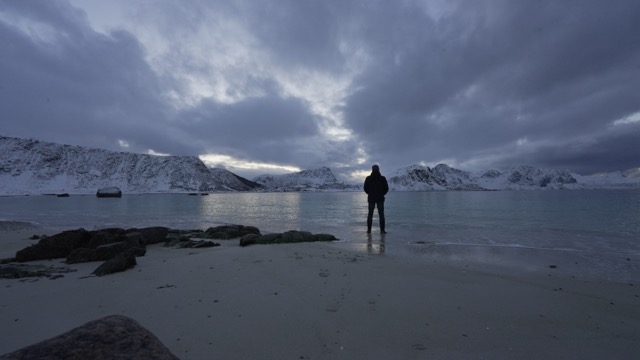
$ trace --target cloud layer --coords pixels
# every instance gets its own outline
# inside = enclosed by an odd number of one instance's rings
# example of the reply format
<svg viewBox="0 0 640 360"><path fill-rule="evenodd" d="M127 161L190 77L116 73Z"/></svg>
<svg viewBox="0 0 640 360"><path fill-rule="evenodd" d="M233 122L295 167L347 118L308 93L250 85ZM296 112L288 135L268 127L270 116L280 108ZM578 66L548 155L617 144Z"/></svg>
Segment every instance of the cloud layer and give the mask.
<svg viewBox="0 0 640 360"><path fill-rule="evenodd" d="M0 41L5 44L0 57L0 107L3 111L0 134L118 150L183 155L226 154L226 166L244 175L261 169L234 168L239 162L301 168L328 166L345 175L367 169L373 161L388 170L415 163L434 165L440 161L463 169L500 168L523 164L589 173L640 168L640 40L640 2L624 0L609 4L598 0L517 2L511 1L294 1L264 2L246 1L109 1L61 1L0 1Z"/></svg>

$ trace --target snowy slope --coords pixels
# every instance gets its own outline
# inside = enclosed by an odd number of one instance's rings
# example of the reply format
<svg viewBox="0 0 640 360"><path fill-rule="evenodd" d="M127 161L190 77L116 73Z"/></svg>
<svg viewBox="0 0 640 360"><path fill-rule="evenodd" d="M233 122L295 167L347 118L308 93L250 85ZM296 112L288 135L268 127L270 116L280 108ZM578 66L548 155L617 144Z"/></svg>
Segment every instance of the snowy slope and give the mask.
<svg viewBox="0 0 640 360"><path fill-rule="evenodd" d="M601 175L583 176L567 171L544 169L528 166L519 166L506 171L493 170L483 171L476 174L452 168L444 164L440 164L433 168L419 165L413 165L396 170L388 177L391 190L406 191L479 190L537 190L560 189L584 189L617 188L640 187L640 179L624 176L621 172Z"/></svg>
<svg viewBox="0 0 640 360"><path fill-rule="evenodd" d="M211 168L210 171L214 178L221 188L225 190L232 191L247 191L260 190L264 188L261 185L239 176L225 169L219 168Z"/></svg>
<svg viewBox="0 0 640 360"><path fill-rule="evenodd" d="M188 156L156 156L112 151L51 143L37 140L0 137L0 194L85 193L95 193L98 188L116 186L126 193L212 191L221 189L202 161L196 157Z"/></svg>
<svg viewBox="0 0 640 360"><path fill-rule="evenodd" d="M576 178L577 175L566 171L562 171L546 169L542 169L529 166L520 166L507 171L490 170L483 172L478 176L472 178L473 182L480 187L490 190L526 190L549 189L577 189L581 187Z"/></svg>
<svg viewBox="0 0 640 360"><path fill-rule="evenodd" d="M616 172L585 176L577 175L575 176L579 183L589 188L608 188L613 189L617 188L640 187L640 177L636 176L626 176L621 172Z"/></svg>
<svg viewBox="0 0 640 360"><path fill-rule="evenodd" d="M278 175L263 175L255 177L253 181L262 185L267 189L273 191L314 191L331 190L335 191L340 190L355 190L359 188L356 186L338 182L331 170L327 167L323 167L318 169L306 170L294 173Z"/></svg>
<svg viewBox="0 0 640 360"><path fill-rule="evenodd" d="M126 193L237 191L361 191L362 184L353 185L339 182L328 167L281 175L261 175L251 181L238 176L224 169L208 169L200 159L193 156L157 156L111 151L77 146L63 145L31 139L22 139L0 136L0 195L59 193L94 194L98 188L116 186ZM565 171L542 169L529 166L521 166L505 171L494 170L472 173L440 164L433 168L417 165L401 168L387 175L391 190L402 191L493 190L587 189L616 188L640 188L640 177L629 177L619 172L600 175L583 176Z"/></svg>

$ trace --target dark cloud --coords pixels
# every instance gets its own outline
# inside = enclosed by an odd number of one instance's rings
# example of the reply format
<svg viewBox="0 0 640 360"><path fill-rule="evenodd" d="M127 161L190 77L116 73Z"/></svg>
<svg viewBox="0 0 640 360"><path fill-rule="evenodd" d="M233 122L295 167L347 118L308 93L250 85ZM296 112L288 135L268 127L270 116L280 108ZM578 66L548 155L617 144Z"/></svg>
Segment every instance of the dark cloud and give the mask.
<svg viewBox="0 0 640 360"><path fill-rule="evenodd" d="M347 122L358 134L373 156L398 164L447 159L465 162L492 149L504 149L521 139L555 142L554 151L562 151L562 144L574 144L574 138L590 136L607 144L607 138L599 135L615 120L639 111L640 83L639 79L640 45L638 41L640 8L637 3L625 1L609 6L597 1L563 2L460 2L453 13L436 21L415 7L404 7L389 18L378 18L385 26L386 35L368 38L375 62L358 79L357 90L347 101ZM571 165L557 163L553 157L545 161L546 147L534 159L542 166ZM592 157L591 166L576 164L584 171L594 171L608 164L598 162L599 158ZM628 167L637 166L639 160L632 158L616 164ZM530 157L513 161L528 161Z"/></svg>
<svg viewBox="0 0 640 360"><path fill-rule="evenodd" d="M235 156L256 161L283 163L295 165L298 159L297 153L304 147L304 142L317 135L318 130L313 117L303 103L297 99L282 99L274 95L255 98L233 104L222 104L209 100L204 100L196 107L180 114L183 130L201 141L202 150L220 154L230 153Z"/></svg>
<svg viewBox="0 0 640 360"><path fill-rule="evenodd" d="M534 152L521 154L511 157L507 157L499 164L505 166L514 166L523 162L537 166L548 167L560 169L568 169L583 174L591 174L601 172L612 172L630 168L629 164L637 164L639 160L638 144L640 144L640 124L634 124L619 128L611 129L603 134L596 135L592 138L587 138L557 145L551 144L542 146Z"/></svg>
<svg viewBox="0 0 640 360"><path fill-rule="evenodd" d="M245 83L241 91L251 87L265 93L265 96L230 105L217 103L206 99L186 110L177 110L171 107L166 94L170 91L181 91L183 86L170 78L160 78L145 60L145 53L140 43L127 31L113 31L108 36L92 31L84 14L61 2L49 2L45 5L23 2L3 2L0 11L29 23L29 27L42 29L43 34L34 34L14 24L0 21L0 38L4 44L10 44L7 51L3 51L1 73L5 82L1 89L0 107L4 109L11 121L4 122L0 130L6 135L38 138L51 141L120 150L118 140L127 141L130 151L144 152L150 149L162 153L193 155L222 150L249 159L297 164L295 154L303 147L305 139L316 136L318 131L313 116L299 99L282 97L276 94L279 89L271 82L258 79Z"/></svg>
<svg viewBox="0 0 640 360"><path fill-rule="evenodd" d="M640 133L637 122L612 126L613 122L640 111L640 3L634 0L532 1L489 0L481 1L287 1L277 2L191 0L184 4L171 1L139 2L115 2L123 8L116 14L126 14L116 28L98 32L85 12L62 1L0 1L0 80L0 108L4 110L0 133L11 136L34 137L49 141L121 150L118 140L127 141L130 151L196 155L210 152L229 155L244 160L310 168L326 165L345 170L368 169L372 161L381 163L387 170L418 162L434 163L445 160L460 166L502 167L525 164L589 173L640 167L640 159L634 150ZM326 130L327 119L318 113L316 93L300 94L307 88L332 85L326 78L345 82L347 96L325 107L341 111L345 128L353 133L352 139L332 138ZM89 9L85 2L73 3ZM357 165L364 154L366 163ZM314 76L325 80L316 84Z"/></svg>
<svg viewBox="0 0 640 360"><path fill-rule="evenodd" d="M136 39L126 32L115 32L108 36L96 33L89 27L86 18L75 9L60 2L1 2L0 11L17 21L8 23L0 20L0 41L5 44L1 57L0 76L4 82L1 90L0 105L9 121L4 122L1 129L4 134L13 136L34 137L51 141L107 148L114 148L119 138L136 142L136 137L155 132L155 125L167 120L168 110L161 102L161 84L144 60L144 52Z"/></svg>

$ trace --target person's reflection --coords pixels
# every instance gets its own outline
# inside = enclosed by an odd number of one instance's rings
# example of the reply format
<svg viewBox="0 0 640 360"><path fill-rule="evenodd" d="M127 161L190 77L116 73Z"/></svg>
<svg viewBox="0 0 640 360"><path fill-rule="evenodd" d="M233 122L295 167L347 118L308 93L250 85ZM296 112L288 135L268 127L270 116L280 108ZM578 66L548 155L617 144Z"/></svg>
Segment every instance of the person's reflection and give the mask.
<svg viewBox="0 0 640 360"><path fill-rule="evenodd" d="M378 244L374 244L371 234L367 234L367 250L368 254L379 255L377 254L382 255L385 253L385 236L383 233L380 237Z"/></svg>

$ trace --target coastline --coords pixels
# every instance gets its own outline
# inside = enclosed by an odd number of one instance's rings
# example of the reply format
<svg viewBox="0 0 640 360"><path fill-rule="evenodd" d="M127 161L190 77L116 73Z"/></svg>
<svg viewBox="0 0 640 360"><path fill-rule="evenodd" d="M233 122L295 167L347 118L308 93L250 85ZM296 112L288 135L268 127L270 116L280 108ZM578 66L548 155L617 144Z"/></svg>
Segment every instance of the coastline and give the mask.
<svg viewBox="0 0 640 360"><path fill-rule="evenodd" d="M230 358L317 359L384 359L393 358L416 359L493 359L534 358L567 359L635 358L640 341L640 284L579 279L538 273L522 273L456 266L444 261L428 262L418 257L358 252L341 243L311 243L262 245L240 248L235 240L222 241L221 246L207 249L175 249L153 244L132 270L102 277L87 276L97 265L93 263L67 265L58 260L34 262L53 266L63 266L77 270L56 279L0 279L2 294L0 302L0 355L52 337L100 317L117 314L131 317L153 333L180 359ZM14 229L3 227L0 231L2 256L29 245L28 237L34 234L51 234L56 232L38 228Z"/></svg>

